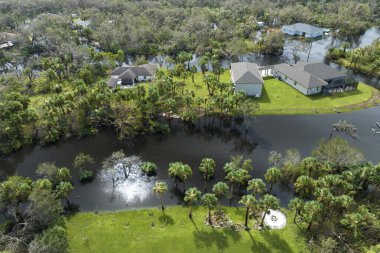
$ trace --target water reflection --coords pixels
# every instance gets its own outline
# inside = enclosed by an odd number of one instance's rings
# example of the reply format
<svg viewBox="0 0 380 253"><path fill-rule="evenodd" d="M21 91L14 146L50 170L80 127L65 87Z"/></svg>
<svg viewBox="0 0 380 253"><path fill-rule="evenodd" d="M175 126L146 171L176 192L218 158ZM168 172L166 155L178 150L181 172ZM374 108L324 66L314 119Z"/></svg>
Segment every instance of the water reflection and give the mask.
<svg viewBox="0 0 380 253"><path fill-rule="evenodd" d="M109 196L111 202L116 199L119 201L124 201L127 206L130 205L141 204L145 200L151 195L154 182L149 177L142 173L140 168L142 163L141 158L136 156L130 156L126 157L111 168L104 168L99 174L100 181L102 182L102 188L105 194Z"/></svg>

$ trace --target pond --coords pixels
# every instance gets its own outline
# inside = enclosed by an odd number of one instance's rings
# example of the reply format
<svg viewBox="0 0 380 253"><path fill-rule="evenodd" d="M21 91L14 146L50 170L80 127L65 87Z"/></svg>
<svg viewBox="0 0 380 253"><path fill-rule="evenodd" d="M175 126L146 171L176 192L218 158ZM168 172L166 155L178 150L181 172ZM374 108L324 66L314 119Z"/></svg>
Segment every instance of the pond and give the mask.
<svg viewBox="0 0 380 253"><path fill-rule="evenodd" d="M376 121L380 121L380 106L368 109L348 113L324 115L260 116L250 120L249 130L245 138L243 126L236 126L236 129L223 126L219 129L219 121L215 119L214 130L204 130L204 122L200 122L200 131L191 130L178 121L173 124L174 132L165 137L150 136L139 138L133 146L119 141L113 131L102 131L95 136L82 139L71 139L49 146L33 146L25 148L0 160L2 176L16 173L23 176L36 177L35 172L37 164L46 161L55 161L57 165L71 167L74 157L80 152L90 153L95 159L97 169L100 170L102 161L114 151L121 150L128 156L137 155L144 161L151 161L158 165L158 175L149 181L138 174L131 177L124 183L117 185L113 193L111 180L102 178L99 174L93 182L88 184L81 184L78 179L77 172L72 171L75 189L70 195L70 201L80 205L81 210L91 211L100 210L112 210L132 208L158 206L159 201L152 191L152 186L156 180L166 181L170 186L164 200L166 204L176 204L181 203L182 195L182 184L176 192L174 185L167 175L168 163L178 161L188 163L193 169L193 175L186 187L195 186L203 190L203 179L197 168L202 158L209 157L214 158L217 163L216 175L208 185L212 185L223 179L224 175L222 168L232 155L241 154L253 160L254 169L251 174L255 177L262 177L268 167L267 161L268 153L272 150L283 152L291 147L299 150L302 156L308 156L315 145L320 139L329 135L331 124L340 120L346 120L354 124L358 129L359 139L355 140L346 138L365 153L366 158L374 163L380 162L380 135L372 136L371 127L376 127ZM276 185L273 192L280 198L282 204L286 205L291 196L288 190Z"/></svg>

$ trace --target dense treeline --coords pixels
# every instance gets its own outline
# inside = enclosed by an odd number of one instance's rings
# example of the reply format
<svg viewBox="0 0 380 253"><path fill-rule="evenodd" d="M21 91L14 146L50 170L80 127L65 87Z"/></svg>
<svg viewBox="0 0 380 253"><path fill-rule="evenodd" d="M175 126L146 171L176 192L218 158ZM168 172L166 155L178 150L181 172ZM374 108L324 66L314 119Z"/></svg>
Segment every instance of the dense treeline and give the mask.
<svg viewBox="0 0 380 253"><path fill-rule="evenodd" d="M254 38L256 33L260 28L256 21L263 21L270 26L278 27L284 24L289 24L297 22L305 22L329 28L338 29L342 36L358 34L362 32L375 22L373 16L378 13L378 1L283 1L192 1L106 1L64 1L42 0L40 1L2 1L0 7L0 31L27 30L35 24L29 20L39 19L44 23L47 14L57 16L68 22L70 15L74 13L83 19L91 21L91 29L86 29L84 36L91 40L99 41L104 50L115 52L120 49L129 54L140 55L175 54L182 50L191 51L202 54L219 42L227 57L231 51L247 52L252 50L245 42Z"/></svg>
<svg viewBox="0 0 380 253"><path fill-rule="evenodd" d="M331 48L328 53L326 57L341 64L346 67L352 69L357 72L363 73L369 76L372 76L380 79L380 40L375 40L372 44L368 46L363 48L359 48L350 50L348 49L349 45L345 42L341 48Z"/></svg>

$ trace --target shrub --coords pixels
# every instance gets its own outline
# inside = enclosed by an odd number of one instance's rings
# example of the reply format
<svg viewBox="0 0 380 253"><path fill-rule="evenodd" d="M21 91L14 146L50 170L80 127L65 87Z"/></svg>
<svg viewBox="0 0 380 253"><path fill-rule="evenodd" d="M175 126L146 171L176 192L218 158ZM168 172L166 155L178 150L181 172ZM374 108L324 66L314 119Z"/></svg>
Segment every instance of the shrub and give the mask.
<svg viewBox="0 0 380 253"><path fill-rule="evenodd" d="M94 173L92 171L88 170L81 170L79 174L79 178L82 183L91 182L94 178Z"/></svg>
<svg viewBox="0 0 380 253"><path fill-rule="evenodd" d="M141 167L142 172L149 176L153 175L154 174L155 174L157 167L154 163L150 162L146 162L142 164Z"/></svg>

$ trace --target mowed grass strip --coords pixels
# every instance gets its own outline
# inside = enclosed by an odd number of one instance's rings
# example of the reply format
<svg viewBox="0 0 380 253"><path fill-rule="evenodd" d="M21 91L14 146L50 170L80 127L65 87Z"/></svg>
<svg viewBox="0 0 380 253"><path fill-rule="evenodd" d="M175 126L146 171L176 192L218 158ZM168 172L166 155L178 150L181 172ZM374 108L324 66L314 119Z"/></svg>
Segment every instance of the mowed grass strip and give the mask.
<svg viewBox="0 0 380 253"><path fill-rule="evenodd" d="M177 206L166 208L165 217L158 208L133 210L128 211L95 213L80 212L69 218L67 224L69 240L70 252L80 253L89 252L108 252L112 253L131 252L255 252L265 253L274 252L284 253L291 252L306 252L306 239L299 230L292 222L292 215L288 213L288 224L283 230L265 230L261 231L255 230L235 232L230 229L214 229L204 224L208 211L202 207L196 207L193 213L193 222L188 217L189 207ZM243 223L245 211L244 207L223 207L230 218L236 223ZM253 226L253 219L248 223Z"/></svg>

